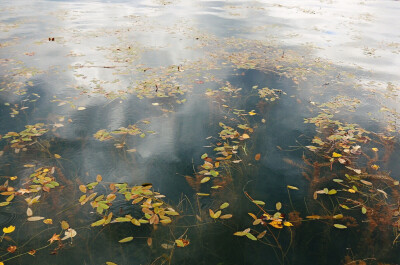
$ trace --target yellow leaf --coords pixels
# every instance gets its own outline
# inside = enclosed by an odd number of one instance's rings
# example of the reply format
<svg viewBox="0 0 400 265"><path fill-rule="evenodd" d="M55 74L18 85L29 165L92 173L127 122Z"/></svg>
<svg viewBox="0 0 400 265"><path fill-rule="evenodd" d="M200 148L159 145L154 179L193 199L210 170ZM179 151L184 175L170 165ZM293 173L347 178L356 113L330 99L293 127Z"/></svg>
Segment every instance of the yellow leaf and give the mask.
<svg viewBox="0 0 400 265"><path fill-rule="evenodd" d="M214 218L215 213L214 212L212 209L209 209L209 214L211 218Z"/></svg>
<svg viewBox="0 0 400 265"><path fill-rule="evenodd" d="M112 262L106 262L106 265L118 265L116 263Z"/></svg>
<svg viewBox="0 0 400 265"><path fill-rule="evenodd" d="M62 157L60 155L56 154L54 154L54 156L56 159L60 159Z"/></svg>
<svg viewBox="0 0 400 265"><path fill-rule="evenodd" d="M280 221L274 220L272 221L268 224L274 227L274 228L281 229L283 228L282 222Z"/></svg>
<svg viewBox="0 0 400 265"><path fill-rule="evenodd" d="M97 182L101 182L102 180L102 176L101 175L97 175L96 180Z"/></svg>
<svg viewBox="0 0 400 265"><path fill-rule="evenodd" d="M78 107L77 110L85 110L87 108L83 107Z"/></svg>
<svg viewBox="0 0 400 265"><path fill-rule="evenodd" d="M69 228L69 224L65 221L62 221L61 224L61 226L63 230L67 230Z"/></svg>
<svg viewBox="0 0 400 265"><path fill-rule="evenodd" d="M129 242L133 240L133 237L128 237L124 238L118 241L120 243L124 243Z"/></svg>
<svg viewBox="0 0 400 265"><path fill-rule="evenodd" d="M257 114L253 111L250 111L249 114L251 116L255 115Z"/></svg>
<svg viewBox="0 0 400 265"><path fill-rule="evenodd" d="M6 234L11 233L15 230L15 226L11 225L9 227L5 227L3 228L3 232Z"/></svg>
<svg viewBox="0 0 400 265"><path fill-rule="evenodd" d="M31 168L31 167L35 167L35 165L31 164L25 164L24 167Z"/></svg>
<svg viewBox="0 0 400 265"><path fill-rule="evenodd" d="M247 213L255 220L258 218L252 213Z"/></svg>
<svg viewBox="0 0 400 265"><path fill-rule="evenodd" d="M242 137L244 139L248 139L251 137L247 134L243 134Z"/></svg>
<svg viewBox="0 0 400 265"><path fill-rule="evenodd" d="M357 192L353 189L348 189L348 192L352 193L356 193Z"/></svg>
<svg viewBox="0 0 400 265"><path fill-rule="evenodd" d="M339 229L346 229L347 227L347 226L340 224L334 224L334 228L335 227Z"/></svg>
<svg viewBox="0 0 400 265"><path fill-rule="evenodd" d="M375 152L378 152L379 151L378 148L373 148L371 149Z"/></svg>
<svg viewBox="0 0 400 265"><path fill-rule="evenodd" d="M293 224L291 222L285 221L283 223L284 226L290 227L288 226L293 226Z"/></svg>
<svg viewBox="0 0 400 265"><path fill-rule="evenodd" d="M276 209L279 211L282 207L282 206L281 202L277 202L276 205Z"/></svg>
<svg viewBox="0 0 400 265"><path fill-rule="evenodd" d="M310 216L306 216L306 218L311 219L319 219L322 217L318 215L312 215Z"/></svg>
<svg viewBox="0 0 400 265"><path fill-rule="evenodd" d="M370 167L374 169L375 170L377 170L381 167L375 164Z"/></svg>
<svg viewBox="0 0 400 265"><path fill-rule="evenodd" d="M208 196L211 194L205 193L196 193L196 195L201 196Z"/></svg>
<svg viewBox="0 0 400 265"><path fill-rule="evenodd" d="M42 221L44 222L42 223L49 224L53 224L53 220L51 219L46 219Z"/></svg>
<svg viewBox="0 0 400 265"><path fill-rule="evenodd" d="M288 185L287 184L287 188L295 190L299 190L300 189L294 186Z"/></svg>
<svg viewBox="0 0 400 265"><path fill-rule="evenodd" d="M334 152L333 151L332 157L335 158L342 157L342 155L338 153Z"/></svg>
<svg viewBox="0 0 400 265"><path fill-rule="evenodd" d="M209 181L210 179L210 177L205 177L199 182L204 183L205 183Z"/></svg>
<svg viewBox="0 0 400 265"><path fill-rule="evenodd" d="M81 185L80 184L79 189L81 192L86 193L87 191L87 187L85 185Z"/></svg>

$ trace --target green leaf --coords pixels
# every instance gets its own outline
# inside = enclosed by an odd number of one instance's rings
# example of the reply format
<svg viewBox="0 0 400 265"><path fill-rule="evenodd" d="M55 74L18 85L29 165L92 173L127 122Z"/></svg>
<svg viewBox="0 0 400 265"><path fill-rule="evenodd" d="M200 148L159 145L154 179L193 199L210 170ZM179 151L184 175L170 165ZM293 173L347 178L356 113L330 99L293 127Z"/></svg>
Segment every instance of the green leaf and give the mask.
<svg viewBox="0 0 400 265"><path fill-rule="evenodd" d="M176 243L178 247L184 247L184 245L183 241L178 239L179 240L175 240Z"/></svg>
<svg viewBox="0 0 400 265"><path fill-rule="evenodd" d="M282 207L282 206L281 202L277 202L276 205L276 209L279 211Z"/></svg>
<svg viewBox="0 0 400 265"><path fill-rule="evenodd" d="M201 159L204 159L208 157L208 155L209 154L205 153L201 156Z"/></svg>
<svg viewBox="0 0 400 265"><path fill-rule="evenodd" d="M347 227L347 226L340 224L334 224L334 228L335 227L339 229L346 229Z"/></svg>
<svg viewBox="0 0 400 265"><path fill-rule="evenodd" d="M265 202L258 200L253 200L252 202L258 205L265 205Z"/></svg>
<svg viewBox="0 0 400 265"><path fill-rule="evenodd" d="M220 173L214 170L211 170L210 173L213 177L217 177L219 174Z"/></svg>
<svg viewBox="0 0 400 265"><path fill-rule="evenodd" d="M221 210L227 208L229 205L230 204L226 202L224 203L220 206L220 208Z"/></svg>
<svg viewBox="0 0 400 265"><path fill-rule="evenodd" d="M114 220L117 222L130 222L131 220L131 219L124 217L119 217Z"/></svg>
<svg viewBox="0 0 400 265"><path fill-rule="evenodd" d="M210 179L210 177L205 177L199 182L204 183L205 183L209 181Z"/></svg>
<svg viewBox="0 0 400 265"><path fill-rule="evenodd" d="M363 214L366 214L367 213L367 209L364 207L363 206L361 210Z"/></svg>
<svg viewBox="0 0 400 265"><path fill-rule="evenodd" d="M101 219L91 224L92 227L97 226L103 225L105 223L105 219Z"/></svg>
<svg viewBox="0 0 400 265"><path fill-rule="evenodd" d="M257 241L257 238L253 235L250 233L246 233L245 235L250 239L256 241Z"/></svg>
<svg viewBox="0 0 400 265"><path fill-rule="evenodd" d="M118 241L120 243L125 243L129 242L133 240L133 237L128 237L124 238Z"/></svg>
<svg viewBox="0 0 400 265"><path fill-rule="evenodd" d="M337 193L337 190L333 189L331 189L330 191L329 189L328 195L333 195Z"/></svg>

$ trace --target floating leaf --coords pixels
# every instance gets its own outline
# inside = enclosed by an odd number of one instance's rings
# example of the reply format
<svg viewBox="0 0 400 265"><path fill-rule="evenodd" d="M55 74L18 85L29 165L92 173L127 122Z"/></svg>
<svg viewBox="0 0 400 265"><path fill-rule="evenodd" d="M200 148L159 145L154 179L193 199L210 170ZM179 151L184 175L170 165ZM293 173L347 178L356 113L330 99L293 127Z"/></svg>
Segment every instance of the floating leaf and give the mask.
<svg viewBox="0 0 400 265"><path fill-rule="evenodd" d="M101 219L91 224L92 227L97 226L103 225L105 223L105 219Z"/></svg>
<svg viewBox="0 0 400 265"><path fill-rule="evenodd" d="M185 247L191 243L187 240L185 239L180 238L182 239L179 239L175 240L175 244L176 243L178 247Z"/></svg>
<svg viewBox="0 0 400 265"><path fill-rule="evenodd" d="M347 227L347 226L340 224L334 224L334 228L335 227L339 229L346 229Z"/></svg>
<svg viewBox="0 0 400 265"><path fill-rule="evenodd" d="M280 221L274 220L272 221L268 224L274 227L274 228L281 229L283 228L282 222Z"/></svg>
<svg viewBox="0 0 400 265"><path fill-rule="evenodd" d="M33 214L33 213L32 209L28 207L26 213L28 217L32 216Z"/></svg>
<svg viewBox="0 0 400 265"><path fill-rule="evenodd" d="M210 179L210 177L205 177L199 182L204 183L205 183L209 181Z"/></svg>
<svg viewBox="0 0 400 265"><path fill-rule="evenodd" d="M246 237L247 237L252 240L257 241L257 238L253 235L250 233L246 233Z"/></svg>
<svg viewBox="0 0 400 265"><path fill-rule="evenodd" d="M5 227L3 228L3 232L6 234L11 233L15 230L15 226L11 225L7 227Z"/></svg>
<svg viewBox="0 0 400 265"><path fill-rule="evenodd" d="M264 231L260 233L257 237L257 239L260 239L264 237L267 231L265 229Z"/></svg>
<svg viewBox="0 0 400 265"><path fill-rule="evenodd" d="M73 229L72 228L68 228L65 232L65 236L60 240L64 240L75 237L77 234L77 232Z"/></svg>
<svg viewBox="0 0 400 265"><path fill-rule="evenodd" d="M46 218L38 216L33 216L28 218L27 217L27 221L33 221L31 222L42 220Z"/></svg>
<svg viewBox="0 0 400 265"><path fill-rule="evenodd" d="M17 247L18 246L9 246L7 249L8 252L10 253L14 253L16 251Z"/></svg>
<svg viewBox="0 0 400 265"><path fill-rule="evenodd" d="M375 164L370 166L372 167L371 168L375 170L377 170L381 167Z"/></svg>
<svg viewBox="0 0 400 265"><path fill-rule="evenodd" d="M243 134L242 137L244 139L248 139L251 137L247 134Z"/></svg>
<svg viewBox="0 0 400 265"><path fill-rule="evenodd" d="M220 208L221 210L227 208L229 205L230 204L226 202L224 203L220 206Z"/></svg>
<svg viewBox="0 0 400 265"><path fill-rule="evenodd" d="M44 222L42 223L49 224L53 224L53 220L51 219L46 219L42 221Z"/></svg>
<svg viewBox="0 0 400 265"><path fill-rule="evenodd" d="M87 108L83 107L78 107L77 110L82 111L80 110L85 110Z"/></svg>
<svg viewBox="0 0 400 265"><path fill-rule="evenodd" d="M364 207L363 206L361 210L363 214L366 214L367 213L367 209Z"/></svg>
<svg viewBox="0 0 400 265"><path fill-rule="evenodd" d="M56 159L60 159L62 157L58 154L54 154L54 156Z"/></svg>
<svg viewBox="0 0 400 265"><path fill-rule="evenodd" d="M108 262L110 261L106 262L106 265L118 265L116 263L112 262Z"/></svg>
<svg viewBox="0 0 400 265"><path fill-rule="evenodd" d="M372 186L372 183L368 181L364 180L360 180L360 182L366 185Z"/></svg>
<svg viewBox="0 0 400 265"><path fill-rule="evenodd" d="M51 245L54 241L58 241L61 240L60 237L60 235L59 235L55 233L54 233L52 237L48 240L50 243Z"/></svg>
<svg viewBox="0 0 400 265"><path fill-rule="evenodd" d="M283 225L289 227L294 225L290 222L286 221L285 221L284 220Z"/></svg>
<svg viewBox="0 0 400 265"><path fill-rule="evenodd" d="M79 188L80 191L84 193L88 192L87 191L87 189L85 185L80 185Z"/></svg>
<svg viewBox="0 0 400 265"><path fill-rule="evenodd" d="M259 218L255 217L257 216L252 213L247 213L255 220Z"/></svg>
<svg viewBox="0 0 400 265"><path fill-rule="evenodd" d="M261 156L261 154L259 153L255 155L255 160L258 161L260 160Z"/></svg>
<svg viewBox="0 0 400 265"><path fill-rule="evenodd" d="M226 215L222 215L221 214L220 219L229 219L233 217L233 215L231 214L224 214Z"/></svg>
<svg viewBox="0 0 400 265"><path fill-rule="evenodd" d="M343 180L341 179L333 179L333 181L339 183L343 182Z"/></svg>
<svg viewBox="0 0 400 265"><path fill-rule="evenodd" d="M118 241L120 243L125 243L129 242L133 240L133 237L128 237L124 238Z"/></svg>
<svg viewBox="0 0 400 265"><path fill-rule="evenodd" d="M277 202L276 205L276 209L279 211L282 207L282 206L281 202Z"/></svg>
<svg viewBox="0 0 400 265"><path fill-rule="evenodd" d="M299 190L300 189L294 186L288 185L287 184L287 188L295 190Z"/></svg>
<svg viewBox="0 0 400 265"><path fill-rule="evenodd" d="M329 190L327 194L329 195L333 195L337 193L337 190L333 189Z"/></svg>
<svg viewBox="0 0 400 265"><path fill-rule="evenodd" d="M338 215L334 215L333 218L336 219L342 219L344 216L341 214L336 214Z"/></svg>
<svg viewBox="0 0 400 265"><path fill-rule="evenodd" d="M201 196L208 196L211 194L205 193L196 193L196 195Z"/></svg>
<svg viewBox="0 0 400 265"><path fill-rule="evenodd" d="M378 152L379 151L378 148L373 148L371 149L375 152Z"/></svg>
<svg viewBox="0 0 400 265"><path fill-rule="evenodd" d="M99 182L103 181L102 180L102 176L101 175L97 175L96 177L96 181Z"/></svg>
<svg viewBox="0 0 400 265"><path fill-rule="evenodd" d="M321 219L321 216L317 215L312 215L310 216L306 216L306 218L311 219L317 219L315 220Z"/></svg>
<svg viewBox="0 0 400 265"><path fill-rule="evenodd" d="M70 226L69 226L68 222L64 221L61 221L61 227L63 230L67 230Z"/></svg>
<svg viewBox="0 0 400 265"><path fill-rule="evenodd" d="M333 152L332 156L333 158L337 158L342 157L342 155L338 153L334 152Z"/></svg>
<svg viewBox="0 0 400 265"><path fill-rule="evenodd" d="M252 202L258 205L265 205L265 202L258 200L253 200Z"/></svg>

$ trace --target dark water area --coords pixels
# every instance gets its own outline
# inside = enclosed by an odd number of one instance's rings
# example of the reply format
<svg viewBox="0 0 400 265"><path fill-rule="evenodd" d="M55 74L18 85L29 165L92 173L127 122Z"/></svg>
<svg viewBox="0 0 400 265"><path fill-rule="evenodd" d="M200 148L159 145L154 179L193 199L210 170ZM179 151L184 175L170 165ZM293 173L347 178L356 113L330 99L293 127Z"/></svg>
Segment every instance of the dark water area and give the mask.
<svg viewBox="0 0 400 265"><path fill-rule="evenodd" d="M170 0L118 1L19 1L0 2L0 228L4 233L0 238L0 264L316 264L378 264L399 264L400 217L399 114L400 25L396 23L400 10L398 1L229 1L180 1Z"/></svg>

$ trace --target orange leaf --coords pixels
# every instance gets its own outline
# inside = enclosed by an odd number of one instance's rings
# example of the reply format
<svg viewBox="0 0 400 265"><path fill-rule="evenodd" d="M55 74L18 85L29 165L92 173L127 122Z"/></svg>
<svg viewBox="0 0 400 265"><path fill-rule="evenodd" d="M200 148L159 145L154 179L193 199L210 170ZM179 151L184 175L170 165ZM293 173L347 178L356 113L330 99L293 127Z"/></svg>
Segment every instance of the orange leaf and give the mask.
<svg viewBox="0 0 400 265"><path fill-rule="evenodd" d="M259 153L255 155L255 160L258 161L259 161L261 157L261 153L260 155Z"/></svg>
<svg viewBox="0 0 400 265"><path fill-rule="evenodd" d="M274 227L274 228L281 229L283 228L282 222L281 221L277 221L275 220L273 221L272 221L268 224L270 225Z"/></svg>
<svg viewBox="0 0 400 265"><path fill-rule="evenodd" d="M47 241L50 241L50 245L51 244L55 241L60 241L60 236L58 234L54 233L52 237L53 238L51 238Z"/></svg>
<svg viewBox="0 0 400 265"><path fill-rule="evenodd" d="M101 182L102 180L102 176L101 175L97 175L96 180L97 182Z"/></svg>
<svg viewBox="0 0 400 265"><path fill-rule="evenodd" d="M7 249L8 252L13 253L16 251L17 247L15 246L9 246Z"/></svg>

